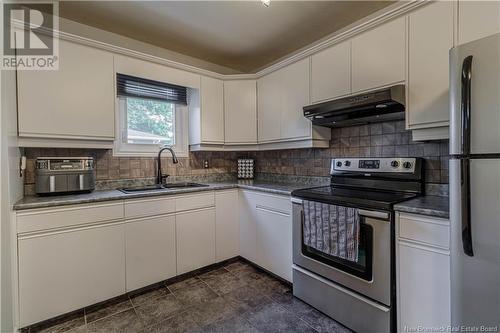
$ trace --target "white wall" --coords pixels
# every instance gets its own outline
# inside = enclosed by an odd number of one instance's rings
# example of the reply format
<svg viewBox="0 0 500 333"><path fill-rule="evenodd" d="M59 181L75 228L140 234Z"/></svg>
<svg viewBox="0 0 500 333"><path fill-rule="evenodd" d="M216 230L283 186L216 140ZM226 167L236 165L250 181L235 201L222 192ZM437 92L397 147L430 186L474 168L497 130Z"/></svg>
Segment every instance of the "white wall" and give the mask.
<svg viewBox="0 0 500 333"><path fill-rule="evenodd" d="M15 244L12 240L13 224L11 220L13 203L22 197L23 184L23 180L18 173L18 166L20 155L20 151L17 145L17 124L16 101L16 79L14 71L1 71L0 116L0 228L0 332L13 332L14 328L13 309L13 291L14 293L12 274L12 257Z"/></svg>

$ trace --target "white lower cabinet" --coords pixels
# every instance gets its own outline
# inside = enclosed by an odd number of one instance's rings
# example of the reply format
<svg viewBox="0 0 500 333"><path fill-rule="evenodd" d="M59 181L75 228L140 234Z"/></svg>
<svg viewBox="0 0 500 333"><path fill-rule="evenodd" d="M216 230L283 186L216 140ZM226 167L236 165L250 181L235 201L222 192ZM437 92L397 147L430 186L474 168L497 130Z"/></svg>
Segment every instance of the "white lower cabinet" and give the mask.
<svg viewBox="0 0 500 333"><path fill-rule="evenodd" d="M290 197L286 196L274 195L249 191L242 191L240 198L240 252L243 257L253 262L286 280L292 281L292 227L291 206Z"/></svg>
<svg viewBox="0 0 500 333"><path fill-rule="evenodd" d="M60 315L125 293L125 264L124 237L124 224L119 224L98 225L27 236L20 236L18 242L18 253L20 325L22 327Z"/></svg>
<svg viewBox="0 0 500 333"><path fill-rule="evenodd" d="M398 326L398 332L416 331L420 329L432 329L446 328L451 324L450 305L450 264L449 241L449 220L411 214L401 213L397 219L398 225L397 260Z"/></svg>
<svg viewBox="0 0 500 333"><path fill-rule="evenodd" d="M292 225L290 197L259 192L231 189L157 198L128 200L110 203L89 204L21 211L17 212L19 327L25 327L82 308L208 265L240 255L288 281L292 280Z"/></svg>
<svg viewBox="0 0 500 333"><path fill-rule="evenodd" d="M256 216L255 203L257 195L255 192L247 191L241 191L239 198L240 233L240 255L244 258L248 259L249 261L256 262L257 254L257 240Z"/></svg>
<svg viewBox="0 0 500 333"><path fill-rule="evenodd" d="M216 216L216 261L218 262L238 256L240 251L239 217L238 204L238 189L234 190L216 192L215 196Z"/></svg>
<svg viewBox="0 0 500 333"><path fill-rule="evenodd" d="M216 258L215 216L215 208L208 208L176 214L176 230L177 252L177 273L181 274L215 263Z"/></svg>
<svg viewBox="0 0 500 333"><path fill-rule="evenodd" d="M257 263L273 273L289 281L292 281L292 227L291 214L279 211L272 208L258 205L256 209L257 235Z"/></svg>
<svg viewBox="0 0 500 333"><path fill-rule="evenodd" d="M176 240L175 219L175 215L168 215L127 221L125 227L126 274L126 288L128 292L175 276L177 272L176 265Z"/></svg>

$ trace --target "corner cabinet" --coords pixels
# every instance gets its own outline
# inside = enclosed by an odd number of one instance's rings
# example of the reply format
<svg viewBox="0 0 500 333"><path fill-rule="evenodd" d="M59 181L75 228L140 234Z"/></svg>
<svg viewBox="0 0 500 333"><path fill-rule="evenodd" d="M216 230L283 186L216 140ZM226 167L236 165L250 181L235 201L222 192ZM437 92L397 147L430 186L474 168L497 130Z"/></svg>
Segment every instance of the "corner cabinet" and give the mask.
<svg viewBox="0 0 500 333"><path fill-rule="evenodd" d="M417 331L419 327L428 328L447 328L451 323L450 288L451 283L450 274L450 229L449 220L413 214L397 213L396 219L397 227L396 265L397 275L398 332Z"/></svg>
<svg viewBox="0 0 500 333"><path fill-rule="evenodd" d="M111 147L114 136L114 121L115 87L113 67L113 54L98 49L64 40L59 40L59 70L22 70L17 72L18 120L20 143L27 146L39 146L43 140L93 140L96 147L106 146L107 142Z"/></svg>
<svg viewBox="0 0 500 333"><path fill-rule="evenodd" d="M408 15L408 44L409 52L407 98L407 128L413 130L413 140L445 139L449 137L449 51L454 45L454 13L456 4L451 1L438 1L429 4L412 12Z"/></svg>
<svg viewBox="0 0 500 333"><path fill-rule="evenodd" d="M310 60L306 58L262 77L257 82L258 108L258 140L260 149L298 148L315 147L328 147L331 133L328 128L312 126L311 122L303 116L303 107L310 104L309 82L310 72Z"/></svg>
<svg viewBox="0 0 500 333"><path fill-rule="evenodd" d="M256 80L232 80L224 82L224 107L225 121L224 125L225 131L225 145L253 145L257 144L257 101Z"/></svg>

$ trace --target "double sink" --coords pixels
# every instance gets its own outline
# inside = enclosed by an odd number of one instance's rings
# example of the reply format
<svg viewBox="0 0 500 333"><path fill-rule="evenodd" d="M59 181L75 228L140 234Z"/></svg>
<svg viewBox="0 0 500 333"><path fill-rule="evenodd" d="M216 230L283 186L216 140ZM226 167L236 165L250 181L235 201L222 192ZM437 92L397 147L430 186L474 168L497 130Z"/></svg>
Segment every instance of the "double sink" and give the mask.
<svg viewBox="0 0 500 333"><path fill-rule="evenodd" d="M144 186L123 188L117 189L120 191L127 194L140 192L159 191L166 191L176 189L189 188L202 187L206 187L210 185L196 183L186 182L179 182L175 183L157 184Z"/></svg>

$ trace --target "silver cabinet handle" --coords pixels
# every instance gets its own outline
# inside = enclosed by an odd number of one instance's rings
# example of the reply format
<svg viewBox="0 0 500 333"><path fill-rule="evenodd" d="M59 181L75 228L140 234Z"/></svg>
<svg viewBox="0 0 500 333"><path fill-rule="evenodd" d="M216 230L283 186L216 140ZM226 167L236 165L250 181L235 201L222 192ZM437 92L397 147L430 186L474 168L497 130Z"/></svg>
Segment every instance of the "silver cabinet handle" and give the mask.
<svg viewBox="0 0 500 333"><path fill-rule="evenodd" d="M55 177L56 176L52 175L50 176L49 177L49 192L54 192L55 190Z"/></svg>

